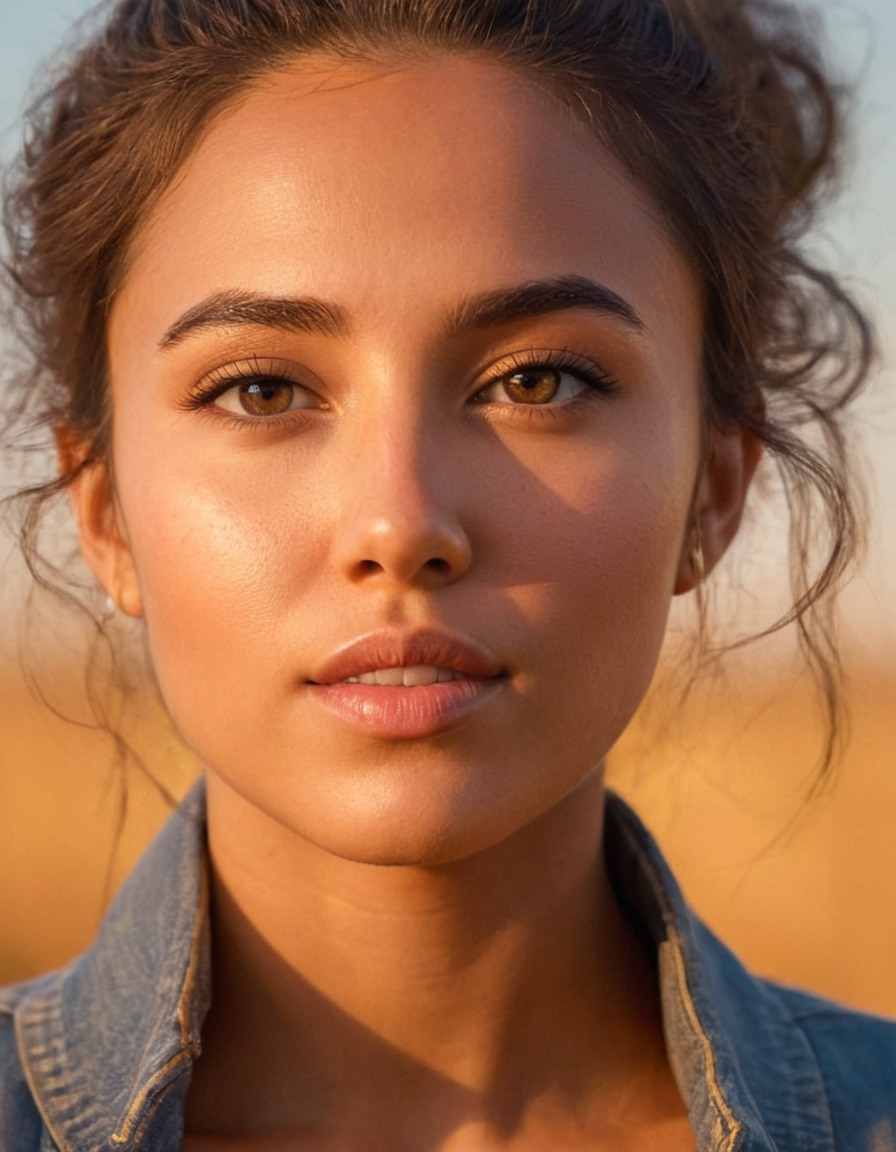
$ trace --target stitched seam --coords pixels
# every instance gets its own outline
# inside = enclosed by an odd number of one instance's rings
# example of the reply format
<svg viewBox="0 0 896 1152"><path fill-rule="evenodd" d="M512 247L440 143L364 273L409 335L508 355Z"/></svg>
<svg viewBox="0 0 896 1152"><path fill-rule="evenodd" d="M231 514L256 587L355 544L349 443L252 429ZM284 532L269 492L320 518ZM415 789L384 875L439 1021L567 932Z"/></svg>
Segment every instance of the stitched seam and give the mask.
<svg viewBox="0 0 896 1152"><path fill-rule="evenodd" d="M125 1144L135 1132L142 1130L138 1118L152 1092L168 1075L185 1061L193 1061L198 1055L201 1047L190 1038L190 1012L189 1005L199 969L202 935L205 929L209 908L209 878L204 856L200 862L199 893L200 914L196 916L191 941L190 957L181 993L178 1011L178 1022L183 1048L165 1063L146 1084L132 1102L119 1127L110 1140L115 1144Z"/></svg>
<svg viewBox="0 0 896 1152"><path fill-rule="evenodd" d="M150 1079L135 1099L118 1130L112 1136L110 1141L114 1144L126 1144L134 1132L137 1115L142 1109L147 1099L160 1083L185 1060L191 1059L195 1053L189 1049L179 1052L167 1062Z"/></svg>
<svg viewBox="0 0 896 1152"><path fill-rule="evenodd" d="M200 863L199 888L199 904L200 912L195 921L191 942L190 957L182 991L178 1014L182 1045L186 1047L195 1047L191 1041L190 1032L193 994L201 960L202 942L209 914L210 901L208 867L203 853Z"/></svg>
<svg viewBox="0 0 896 1152"><path fill-rule="evenodd" d="M23 1024L18 1013L14 1019L20 1066L34 1102L41 1116L44 1126L50 1137L60 1152L76 1152L72 1145L61 1135L57 1131L50 1117L44 1109L41 1097L37 1090L37 1086L31 1074L30 1062L22 1058L27 1048L22 1030Z"/></svg>
<svg viewBox="0 0 896 1152"><path fill-rule="evenodd" d="M729 1131L725 1147L731 1150L742 1129L742 1125L727 1104L719 1084L714 1051L710 1041L699 1019L688 987L680 939L677 932L673 928L670 932L670 942L677 983L689 1022L694 1033L698 1038L704 1055L711 1102L728 1126Z"/></svg>
<svg viewBox="0 0 896 1152"><path fill-rule="evenodd" d="M714 1050L697 1014L687 982L680 935L668 910L664 895L664 887L661 876L652 859L641 851L637 837L624 818L617 823L629 847L651 879L654 892L659 894L659 902L666 925L667 939L671 946L676 979L689 1023L698 1039L704 1054L711 1101L722 1118L728 1123L729 1131L726 1147L732 1150L743 1126L728 1106L718 1081Z"/></svg>

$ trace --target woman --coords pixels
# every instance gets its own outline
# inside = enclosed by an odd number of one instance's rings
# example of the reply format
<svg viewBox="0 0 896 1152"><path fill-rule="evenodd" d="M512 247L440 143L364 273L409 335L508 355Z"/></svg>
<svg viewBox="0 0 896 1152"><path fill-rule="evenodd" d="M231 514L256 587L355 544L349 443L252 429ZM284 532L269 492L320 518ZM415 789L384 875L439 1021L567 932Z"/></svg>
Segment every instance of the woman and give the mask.
<svg viewBox="0 0 896 1152"><path fill-rule="evenodd" d="M206 766L203 778L119 895L92 950L61 973L6 991L0 1004L0 1147L72 1149L883 1149L896 1147L896 1029L753 979L688 912L672 877L635 815L604 793L601 763L642 699L655 665L672 596L698 589L735 535L761 449L771 451L803 497L813 483L835 528L825 570L805 587L798 614L823 674L826 635L807 613L836 576L850 548L851 516L836 415L867 371L868 329L838 285L802 261L794 245L833 154L835 107L824 80L782 12L742 3L386 0L124 0L48 95L11 209L12 269L38 352L27 398L55 429L61 478L38 493L69 492L84 558L119 612L143 619L157 681L176 726ZM806 410L828 436L826 453L797 435ZM841 324L835 341L820 305Z"/></svg>

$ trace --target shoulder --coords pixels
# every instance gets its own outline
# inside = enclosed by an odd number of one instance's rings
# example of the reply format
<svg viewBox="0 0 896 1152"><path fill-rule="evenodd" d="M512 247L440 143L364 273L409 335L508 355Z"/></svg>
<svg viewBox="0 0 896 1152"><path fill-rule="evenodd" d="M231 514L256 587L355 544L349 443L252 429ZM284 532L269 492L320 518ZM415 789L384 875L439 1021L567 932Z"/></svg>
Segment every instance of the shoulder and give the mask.
<svg viewBox="0 0 896 1152"><path fill-rule="evenodd" d="M786 1016L805 1038L814 1055L826 1090L835 1132L845 1134L865 1125L868 1131L878 1131L878 1143L873 1146L896 1152L896 1021L852 1010L808 993L772 983L765 983L768 994L775 999Z"/></svg>
<svg viewBox="0 0 896 1152"><path fill-rule="evenodd" d="M19 1055L15 1025L15 1009L33 987L29 983L0 989L0 1152L26 1152L40 1148L43 1125L24 1074Z"/></svg>

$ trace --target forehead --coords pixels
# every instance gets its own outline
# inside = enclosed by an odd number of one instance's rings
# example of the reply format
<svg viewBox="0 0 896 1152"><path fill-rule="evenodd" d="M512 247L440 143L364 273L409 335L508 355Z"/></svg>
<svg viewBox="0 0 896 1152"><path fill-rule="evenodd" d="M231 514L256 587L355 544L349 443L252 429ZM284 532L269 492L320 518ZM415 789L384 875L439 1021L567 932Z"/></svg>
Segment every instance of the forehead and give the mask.
<svg viewBox="0 0 896 1152"><path fill-rule="evenodd" d="M416 61L349 63L313 56L267 74L219 113L134 241L122 295L127 298L141 279L165 285L164 298L153 301L160 318L190 306L200 292L237 286L259 291L302 292L339 300L348 310L411 309L522 280L577 273L614 281L611 286L646 314L700 294L693 272L675 248L651 203L594 134L553 96L515 68L473 56L449 55Z"/></svg>

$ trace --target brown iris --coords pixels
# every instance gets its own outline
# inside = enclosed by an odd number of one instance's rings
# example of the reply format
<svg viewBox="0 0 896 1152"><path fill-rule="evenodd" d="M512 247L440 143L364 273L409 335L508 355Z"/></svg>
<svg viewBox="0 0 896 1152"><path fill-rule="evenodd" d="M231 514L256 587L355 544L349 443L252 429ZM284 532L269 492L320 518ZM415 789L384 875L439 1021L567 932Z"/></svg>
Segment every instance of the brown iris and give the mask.
<svg viewBox="0 0 896 1152"><path fill-rule="evenodd" d="M528 404L545 404L554 399L560 387L561 373L555 369L542 368L513 373L505 378L504 388L508 396L516 402Z"/></svg>
<svg viewBox="0 0 896 1152"><path fill-rule="evenodd" d="M270 380L257 380L239 386L239 396L241 405L248 414L256 416L276 416L288 410L293 401L294 387L287 382L272 379Z"/></svg>

